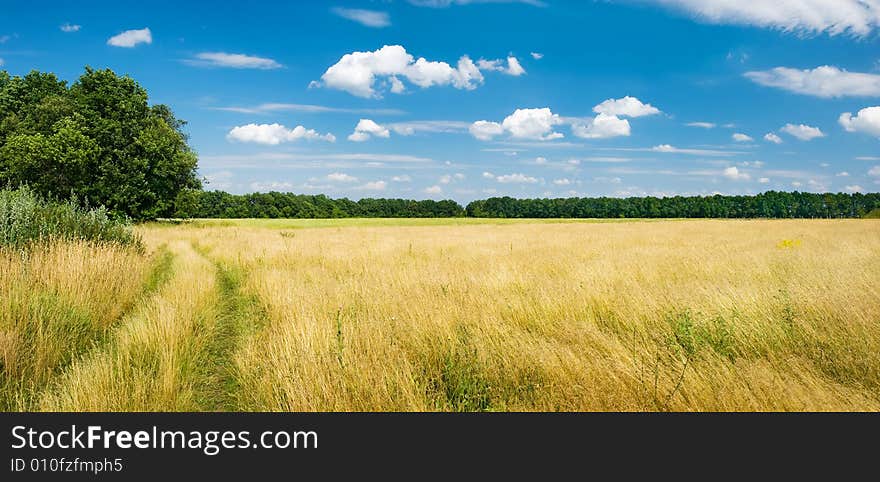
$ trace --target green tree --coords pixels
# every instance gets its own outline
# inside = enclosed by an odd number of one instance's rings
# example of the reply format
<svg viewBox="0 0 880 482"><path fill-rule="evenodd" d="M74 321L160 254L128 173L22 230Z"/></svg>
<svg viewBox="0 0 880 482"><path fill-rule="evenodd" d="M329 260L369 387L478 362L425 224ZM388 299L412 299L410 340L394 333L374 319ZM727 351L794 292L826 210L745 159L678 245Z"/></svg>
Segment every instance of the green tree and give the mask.
<svg viewBox="0 0 880 482"><path fill-rule="evenodd" d="M72 194L94 205L105 205L112 215L144 219L173 215L193 210L194 198L192 192L202 187L196 174L197 156L188 145L183 129L185 122L176 118L168 107L163 105L149 106L147 91L130 77L117 75L111 70L95 70L87 67L84 74L69 88L52 74L32 72L23 77L10 77L6 72L0 73L0 184L27 184L44 196L67 197Z"/></svg>

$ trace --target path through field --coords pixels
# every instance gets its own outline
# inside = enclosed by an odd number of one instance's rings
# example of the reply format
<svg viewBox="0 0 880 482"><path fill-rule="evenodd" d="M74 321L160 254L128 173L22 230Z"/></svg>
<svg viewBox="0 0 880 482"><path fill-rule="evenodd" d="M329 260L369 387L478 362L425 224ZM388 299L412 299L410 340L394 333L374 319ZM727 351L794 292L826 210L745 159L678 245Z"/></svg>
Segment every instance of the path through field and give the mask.
<svg viewBox="0 0 880 482"><path fill-rule="evenodd" d="M146 259L119 253L112 269L68 255L47 259L38 280L47 294L13 305L20 317L55 315L65 329L85 323L107 327L83 341L42 350L45 341L33 345L44 368L6 377L3 401L9 409L77 411L271 411L698 410L880 410L880 224L855 221L678 221L642 223L491 224L459 226L327 225L317 230L294 224L278 227L222 225L143 226L150 253ZM61 307L89 306L49 313L46 298ZM10 367L16 351L0 345ZM79 285L69 274L77 269L83 273ZM131 285L111 297L113 285ZM11 298L21 297L11 281Z"/></svg>
<svg viewBox="0 0 880 482"><path fill-rule="evenodd" d="M233 411L237 409L237 387L233 358L241 334L249 329L244 323L252 323L252 318L241 315L248 309L247 302L238 292L238 281L234 272L211 259L189 241L175 240L166 245L173 258L169 276L155 292L141 301L121 321L107 344L86 355L47 392L39 403L39 408L47 410L108 411Z"/></svg>

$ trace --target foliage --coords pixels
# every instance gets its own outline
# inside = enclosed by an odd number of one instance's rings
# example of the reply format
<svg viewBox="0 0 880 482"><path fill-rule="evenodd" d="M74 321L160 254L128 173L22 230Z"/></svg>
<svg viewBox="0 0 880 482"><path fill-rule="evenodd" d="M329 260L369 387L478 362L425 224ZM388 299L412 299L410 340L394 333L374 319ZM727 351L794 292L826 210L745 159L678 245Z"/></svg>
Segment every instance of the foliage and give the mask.
<svg viewBox="0 0 880 482"><path fill-rule="evenodd" d="M471 202L466 209L467 215L473 217L526 218L858 218L880 207L880 193L863 194L788 192L770 191L753 196L699 196L608 198L517 199L509 197L493 198Z"/></svg>
<svg viewBox="0 0 880 482"><path fill-rule="evenodd" d="M32 72L22 77L12 77L0 71L0 185L17 185L26 183L40 195L59 198L74 195L94 205L107 206L109 216L148 219L175 214L177 201L187 199L180 194L201 187L196 172L197 157L187 144L187 137L182 130L185 123L175 118L169 107L162 105L149 106L146 90L130 77L120 77L110 70L94 70L87 67L84 74L71 86L50 73Z"/></svg>
<svg viewBox="0 0 880 482"><path fill-rule="evenodd" d="M42 200L31 188L24 187L15 190L9 189L0 189L0 246L26 247L32 244L58 240L92 242L98 244L112 244L134 247L138 250L142 250L141 239L131 228L127 222L110 218L106 209L102 207L94 209L79 206L75 198L64 202L50 202Z"/></svg>
<svg viewBox="0 0 880 482"><path fill-rule="evenodd" d="M324 195L301 195L275 192L234 195L220 191L194 192L195 201L190 203L191 210L180 209L176 217L214 218L344 218L359 217L404 218L459 217L464 215L464 210L458 203L449 200L441 201L425 200L421 201L397 199L364 199L353 201L345 198L339 199L332 199Z"/></svg>

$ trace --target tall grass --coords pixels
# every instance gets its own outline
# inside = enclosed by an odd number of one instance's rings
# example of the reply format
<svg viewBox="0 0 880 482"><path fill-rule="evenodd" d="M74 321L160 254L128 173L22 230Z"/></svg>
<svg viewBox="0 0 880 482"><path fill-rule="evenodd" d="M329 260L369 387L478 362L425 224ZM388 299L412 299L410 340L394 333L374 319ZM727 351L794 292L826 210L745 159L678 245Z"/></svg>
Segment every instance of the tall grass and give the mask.
<svg viewBox="0 0 880 482"><path fill-rule="evenodd" d="M0 190L0 246L22 248L38 243L57 241L83 241L98 244L114 244L142 249L141 239L127 222L111 219L104 207L92 208L82 207L75 199L62 202L52 202L42 199L27 186L16 189L6 188Z"/></svg>
<svg viewBox="0 0 880 482"><path fill-rule="evenodd" d="M198 236L213 256L240 267L246 275L241 288L264 304L262 327L245 340L236 357L245 410L879 410L880 398L880 224L862 221L678 221L647 223L355 228L298 231L291 237L272 230L232 228L180 231L181 236ZM783 247L781 240L800 240Z"/></svg>
<svg viewBox="0 0 880 482"><path fill-rule="evenodd" d="M151 259L114 246L58 243L35 259L9 249L1 266L0 349L5 367L21 367L4 390L7 409L26 407L47 410L240 410L263 411L435 410L448 411L537 410L880 410L880 223L856 220L698 221L640 223L492 224L449 226L366 226L307 229L196 225L137 227L150 253L168 247L168 277L150 296L136 298L137 286L154 284L126 274L146 271ZM74 355L62 351L68 345L83 346L74 329L85 324L109 327L105 339ZM129 307L114 311L114 300L135 300Z"/></svg>

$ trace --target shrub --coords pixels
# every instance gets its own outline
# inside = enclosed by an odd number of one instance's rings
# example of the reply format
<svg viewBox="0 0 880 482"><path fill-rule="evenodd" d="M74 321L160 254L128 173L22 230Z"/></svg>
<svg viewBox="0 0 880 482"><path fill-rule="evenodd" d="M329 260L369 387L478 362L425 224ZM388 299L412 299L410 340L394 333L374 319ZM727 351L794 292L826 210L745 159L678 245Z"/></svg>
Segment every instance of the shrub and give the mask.
<svg viewBox="0 0 880 482"><path fill-rule="evenodd" d="M43 199L27 186L16 189L7 188L0 190L0 247L28 248L35 244L59 241L84 241L99 244L114 244L139 250L143 250L141 238L133 231L129 222L110 218L105 207L93 208L81 206L75 198L64 202L54 202Z"/></svg>

